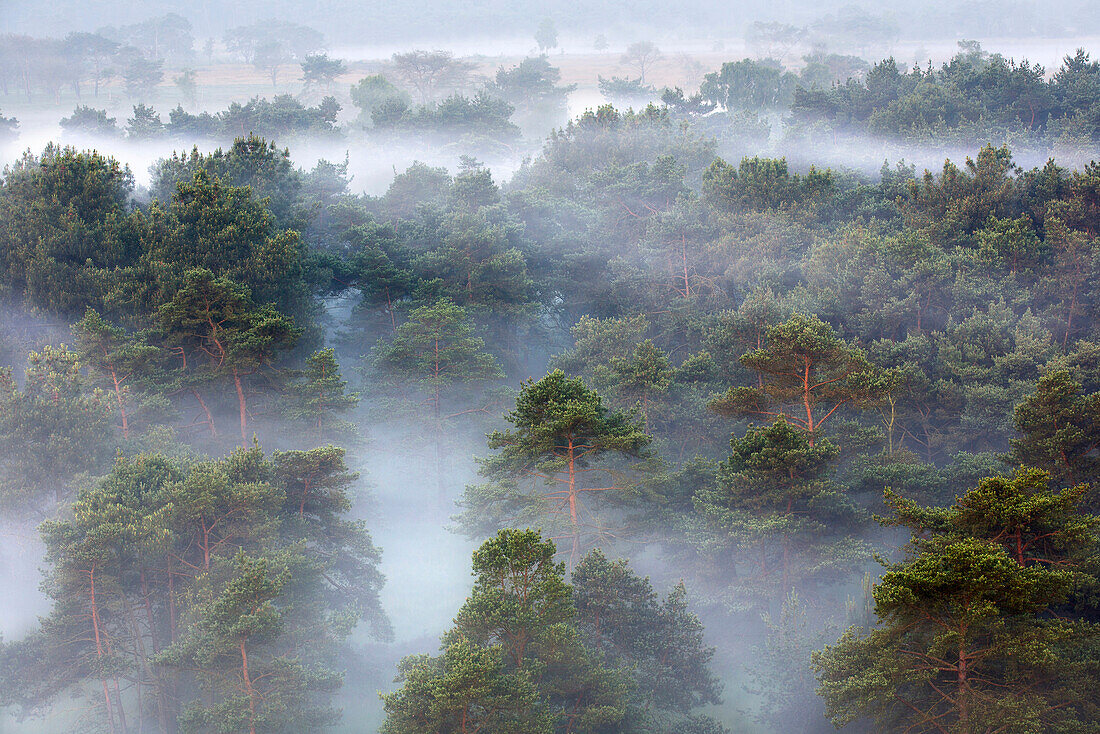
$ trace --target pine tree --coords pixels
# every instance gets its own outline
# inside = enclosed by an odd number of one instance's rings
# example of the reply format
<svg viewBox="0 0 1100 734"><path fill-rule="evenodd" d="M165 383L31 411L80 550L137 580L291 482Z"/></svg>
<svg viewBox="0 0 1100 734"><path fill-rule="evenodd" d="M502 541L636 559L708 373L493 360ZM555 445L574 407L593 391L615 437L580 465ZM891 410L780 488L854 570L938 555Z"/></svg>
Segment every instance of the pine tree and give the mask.
<svg viewBox="0 0 1100 734"><path fill-rule="evenodd" d="M1010 440L1012 450L1008 457L1014 464L1033 466L1046 470L1058 481L1070 484L1093 481L1100 471L1100 458L1094 455L1100 444L1100 393L1082 395L1080 385L1068 370L1053 370L1040 378L1034 392L1015 408L1014 422L1018 437Z"/></svg>
<svg viewBox="0 0 1100 734"><path fill-rule="evenodd" d="M459 637L444 648L441 656L434 658L425 655L406 657L399 666L401 690L383 695L383 705L387 718L380 730L384 734L461 734L478 731L497 731L518 734L552 734L555 730L550 714L540 703L531 672L509 670L498 647L483 647Z"/></svg>
<svg viewBox="0 0 1100 734"><path fill-rule="evenodd" d="M0 443L6 448L0 462L0 503L26 511L41 512L50 499L61 501L78 474L96 472L108 466L115 443L112 427L112 401L101 391L88 389L78 355L64 346L57 348L46 346L40 352L30 352L23 390L19 389L9 368L0 368Z"/></svg>
<svg viewBox="0 0 1100 734"><path fill-rule="evenodd" d="M742 355L740 362L760 375L761 387L731 387L725 395L712 402L711 407L718 412L731 415L786 416L788 421L808 434L811 446L820 434L821 425L843 407L864 400L873 394L872 385L867 378L873 369L861 350L849 346L836 335L832 327L815 317L808 318L797 315L767 331L766 345Z"/></svg>
<svg viewBox="0 0 1100 734"><path fill-rule="evenodd" d="M274 452L271 456L275 484L281 488L285 497L282 512L281 531L289 544L304 544L303 551L313 565L310 575L323 581L301 600L308 605L322 601L322 609L304 617L325 625L330 609L344 619L330 621L345 627L365 616L376 638L388 639L391 634L389 622L382 610L379 593L385 579L377 569L382 553L373 543L363 521L346 519L353 502L351 489L360 476L347 470L344 449L329 445L306 451Z"/></svg>
<svg viewBox="0 0 1100 734"><path fill-rule="evenodd" d="M829 478L840 450L826 438L812 445L809 436L781 419L769 426L752 428L741 438L731 438L731 457L720 465L717 484L701 486L695 497L695 507L708 529L700 538L701 551L722 559L723 577L732 579L729 588L731 606L776 606L790 591L840 577L870 556L870 550L859 538L862 513ZM733 564L738 573L729 574L727 564Z"/></svg>
<svg viewBox="0 0 1100 734"><path fill-rule="evenodd" d="M489 434L488 446L500 452L481 461L481 473L490 483L468 487L462 503L461 521L469 533L476 534L491 526L519 522L544 525L568 542L572 562L579 559L582 544L593 534L602 542L604 529L594 507L586 507L583 498L610 495L612 500L625 501L638 482L639 475L623 462L649 459L651 438L625 413L609 411L598 394L586 387L580 379L568 378L558 369L540 380L525 382L516 400L516 408L505 416L514 428Z"/></svg>
<svg viewBox="0 0 1100 734"><path fill-rule="evenodd" d="M399 328L391 341L379 343L374 352L374 361L377 366L407 381L427 394L426 400L435 452L438 489L441 498L445 496L445 427L448 421L483 410L482 406L465 407L452 413L446 412L446 401L451 387L489 380L503 375L496 358L486 351L484 339L474 336L474 328L466 310L445 298L433 304L416 308ZM463 405L469 406L472 401L466 400Z"/></svg>
<svg viewBox="0 0 1100 734"><path fill-rule="evenodd" d="M135 412L157 408L159 401L144 394L134 395L134 383L145 382L158 372L157 359L161 350L152 345L145 344L122 328L109 324L93 308L88 308L83 318L72 326L77 349L81 362L95 372L112 395L117 406L123 439L130 438L131 425Z"/></svg>
<svg viewBox="0 0 1100 734"><path fill-rule="evenodd" d="M565 564L555 562L556 546L537 531L506 529L484 543L474 554L475 587L455 619L455 627L443 636L443 655L407 657L400 666L402 689L383 696L387 719L381 730L389 734L429 734L480 731L553 732L692 733L723 734L725 730L708 718L691 714L693 708L717 700L717 684L708 666L713 650L702 645L702 627L687 610L682 585L661 605L646 580L636 577L622 562L613 564L597 553L588 557L576 568L575 587L565 582Z"/></svg>
<svg viewBox="0 0 1100 734"><path fill-rule="evenodd" d="M297 380L288 387L291 403L287 412L291 417L308 425L314 432L314 441L319 444L335 438L355 440L357 433L355 425L339 416L352 410L359 404L359 393L347 391L347 382L341 376L333 348L315 351L306 361L306 368L296 375Z"/></svg>
<svg viewBox="0 0 1100 734"><path fill-rule="evenodd" d="M170 300L157 309L155 319L168 344L178 350L185 366L189 357L200 364L203 375L209 379L231 377L236 393L242 446L247 443L248 409L245 388L245 379L271 365L280 351L292 346L300 332L290 319L269 306L255 306L248 288L223 277L216 278L209 270L196 269L187 272L185 282Z"/></svg>
<svg viewBox="0 0 1100 734"><path fill-rule="evenodd" d="M232 576L220 589L199 588L196 601L187 614L194 619L187 634L157 658L160 665L196 671L204 686L215 694L212 703L190 703L179 720L185 730L245 731L249 733L309 731L335 722L336 711L312 695L334 689L341 682L338 673L305 665L295 657L279 654L275 644L287 624L276 602L292 578L288 569L280 563L280 557L251 557L241 551L232 559Z"/></svg>
<svg viewBox="0 0 1100 734"><path fill-rule="evenodd" d="M641 413L644 431L651 432L651 421L656 422L660 419L665 395L673 383L674 371L666 353L654 345L652 341L647 339L637 345L632 355L626 358L612 358L610 365L608 379L614 393L631 407L637 407Z"/></svg>
<svg viewBox="0 0 1100 734"><path fill-rule="evenodd" d="M607 664L633 670L635 706L650 713L673 731L696 707L719 703L720 684L709 668L715 649L704 645L702 624L687 608L685 586L678 583L662 604L647 578L639 577L623 560L609 561L600 550L591 550L573 570L571 582L576 610L576 622L588 645L601 652Z"/></svg>
<svg viewBox="0 0 1100 734"><path fill-rule="evenodd" d="M823 703L816 693L817 684L811 664L813 650L823 646L836 632L811 621L811 609L796 592L792 591L785 598L777 616L765 611L762 615L765 631L761 643L753 647L746 672L752 683L745 686L747 691L760 697L761 701L756 717L758 722L772 731L814 732L824 724Z"/></svg>
<svg viewBox="0 0 1100 734"><path fill-rule="evenodd" d="M1081 581L1086 561L1096 548L1098 519L1080 512L1085 486L1051 492L1047 473L1023 468L1012 478L986 478L948 508L924 508L889 493L886 497L895 510L890 522L909 527L914 537L907 558L891 565L873 591L878 626L871 631L852 627L837 643L814 656L828 715L837 726L865 717L872 717L880 727L967 734L990 731L1086 731L1098 713L1092 691L1096 683L1094 666L1079 652L1094 646L1098 629L1091 623L1069 619L1054 613Z"/></svg>

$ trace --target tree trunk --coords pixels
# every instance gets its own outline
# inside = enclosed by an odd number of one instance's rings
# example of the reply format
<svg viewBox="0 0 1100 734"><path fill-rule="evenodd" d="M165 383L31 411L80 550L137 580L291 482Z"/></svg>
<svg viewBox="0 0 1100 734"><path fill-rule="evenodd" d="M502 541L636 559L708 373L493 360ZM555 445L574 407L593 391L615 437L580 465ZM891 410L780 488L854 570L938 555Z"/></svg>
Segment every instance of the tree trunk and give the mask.
<svg viewBox="0 0 1100 734"><path fill-rule="evenodd" d="M124 402L121 395L121 384L116 370L111 366L110 371L112 379L117 403L119 407L124 439L129 437L128 417L126 411Z"/></svg>
<svg viewBox="0 0 1100 734"><path fill-rule="evenodd" d="M217 438L216 427L211 413L198 391L194 388L190 389L206 416L211 437Z"/></svg>
<svg viewBox="0 0 1100 734"><path fill-rule="evenodd" d="M571 565L575 563L580 550L580 534L577 502L575 456L574 440L570 436L567 455L568 463L568 495L573 534L570 561Z"/></svg>
<svg viewBox="0 0 1100 734"><path fill-rule="evenodd" d="M249 722L249 734L256 734L255 721L256 716L255 705L255 692L252 683L249 671L247 654L244 637L239 642L239 647L242 663L242 677L249 700L250 719Z"/></svg>
<svg viewBox="0 0 1100 734"><path fill-rule="evenodd" d="M89 580L89 596L97 658L103 659L104 655L104 644L105 632L101 632L98 601L96 593L95 582L96 569L94 564L88 572ZM116 728L113 706L106 676L100 675L110 733L115 734Z"/></svg>
<svg viewBox="0 0 1100 734"><path fill-rule="evenodd" d="M815 428L810 397L810 385L809 381L810 375L810 362L805 360L803 379L803 400L806 417L807 434L809 445L813 449L815 440L814 433Z"/></svg>
<svg viewBox="0 0 1100 734"><path fill-rule="evenodd" d="M247 446L247 410L240 372L235 368L233 368L233 374L235 386L237 394L239 409L240 435L241 433L242 446Z"/></svg>

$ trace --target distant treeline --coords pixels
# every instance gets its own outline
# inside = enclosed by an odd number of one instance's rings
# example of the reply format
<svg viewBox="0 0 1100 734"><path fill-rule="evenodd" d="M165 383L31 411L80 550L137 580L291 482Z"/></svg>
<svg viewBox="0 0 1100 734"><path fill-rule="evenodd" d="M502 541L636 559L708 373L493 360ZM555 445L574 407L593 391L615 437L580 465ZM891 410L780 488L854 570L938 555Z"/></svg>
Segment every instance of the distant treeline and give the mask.
<svg viewBox="0 0 1100 734"><path fill-rule="evenodd" d="M1083 144L1100 139L1100 65L1081 49L1065 58L1060 68L1048 79L1042 66L985 52L977 43L963 42L959 53L939 68L930 65L905 72L892 57L870 66L857 58L831 55L806 56L806 64L797 76L774 61L746 60L724 64L721 70L708 75L700 90L701 98L730 110L788 110L792 128L797 132L811 132L816 128L916 141L964 142L994 135L1022 137L1022 143L1038 138Z"/></svg>

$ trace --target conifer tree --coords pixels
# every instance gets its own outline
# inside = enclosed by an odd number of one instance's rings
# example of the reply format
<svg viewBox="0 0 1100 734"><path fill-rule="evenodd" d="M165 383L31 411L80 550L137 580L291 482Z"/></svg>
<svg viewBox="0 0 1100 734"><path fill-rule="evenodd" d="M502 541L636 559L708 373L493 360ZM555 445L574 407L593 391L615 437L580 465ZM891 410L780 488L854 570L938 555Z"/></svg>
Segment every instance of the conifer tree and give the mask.
<svg viewBox="0 0 1100 734"><path fill-rule="evenodd" d="M558 369L538 381L526 381L517 397L515 409L505 416L514 428L489 434L488 446L500 452L481 460L481 473L490 483L466 488L461 521L469 534L477 534L495 526L518 522L543 525L569 545L571 562L579 560L582 545L594 535L598 542L606 540L603 521L583 498L611 495L610 500L624 501L635 490L640 476L627 462L650 459L650 439L628 414L609 410L598 395L577 378L568 378Z"/></svg>
<svg viewBox="0 0 1100 734"><path fill-rule="evenodd" d="M861 350L849 346L837 336L832 327L817 318L797 315L767 331L766 345L742 355L741 364L760 375L761 387L735 387L711 403L714 410L728 415L786 416L789 423L806 432L811 446L819 436L822 424L843 407L873 395L872 386L867 378L873 369Z"/></svg>
<svg viewBox="0 0 1100 734"><path fill-rule="evenodd" d="M1034 392L1015 408L1014 423L1019 437L1010 440L1012 450L1008 457L1014 464L1032 466L1047 470L1057 481L1069 484L1094 481L1100 471L1100 458L1095 455L1100 443L1100 393L1082 395L1081 386L1068 370L1053 370L1040 378Z"/></svg>
<svg viewBox="0 0 1100 734"><path fill-rule="evenodd" d="M251 557L241 551L232 559L232 576L220 589L200 588L197 601L187 613L194 619L187 634L157 658L160 665L196 671L201 683L214 694L212 703L192 702L179 718L184 730L242 731L251 734L262 732L296 732L316 729L335 722L336 711L312 695L334 689L341 682L338 673L305 665L295 657L279 654L275 644L287 624L277 602L292 576L279 557Z"/></svg>
<svg viewBox="0 0 1100 734"><path fill-rule="evenodd" d="M387 719L381 731L391 734L436 734L440 732L498 731L644 734L721 733L725 730L708 717L693 715L692 709L717 699L717 685L708 665L713 651L702 644L702 625L687 611L682 585L661 605L646 580L638 578L621 562L611 563L596 552L577 565L574 588L565 581L565 565L555 562L556 546L535 530L504 529L474 552L475 587L455 619L455 627L444 635L442 655L407 657L400 666L402 689L383 697Z"/></svg>
<svg viewBox="0 0 1100 734"><path fill-rule="evenodd" d="M74 479L81 473L93 473L108 466L114 445L112 426L113 402L102 391L89 389L77 354L64 346L58 348L47 346L40 351L30 353L22 391L8 368L0 368L0 443L6 448L0 460L0 503L26 511L41 512L50 500L61 501Z"/></svg>
<svg viewBox="0 0 1100 734"><path fill-rule="evenodd" d="M88 308L83 318L72 326L80 361L94 371L112 395L118 411L123 439L129 438L135 412L154 408L161 401L144 394L135 395L134 388L137 383L147 382L159 372L158 358L160 350L153 345L145 344L122 328L110 324L92 308Z"/></svg>
<svg viewBox="0 0 1100 734"><path fill-rule="evenodd" d="M216 277L208 270L189 270L184 284L169 301L157 309L155 319L168 344L178 349L181 356L181 366L186 365L189 357L208 379L231 378L236 392L242 446L247 443L248 409L245 387L245 379L271 365L280 351L291 347L300 333L291 320L270 306L255 306L249 289L224 277Z"/></svg>
<svg viewBox="0 0 1100 734"><path fill-rule="evenodd" d="M349 520L346 516L353 506L352 486L360 477L347 469L344 449L329 445L305 451L274 452L271 456L274 482L282 489L285 499L282 510L281 531L289 544L304 544L303 551L313 565L311 576L320 578L323 582L309 589L301 603L308 604L320 601L322 608L309 616L317 623L349 626L361 618L367 618L374 636L387 640L391 633L389 622L383 612L379 594L385 579L377 569L381 556L362 520ZM344 618L339 620L327 610L334 610Z"/></svg>
<svg viewBox="0 0 1100 734"><path fill-rule="evenodd" d="M485 341L474 335L474 328L466 310L445 298L435 303L415 309L405 323L400 326L391 341L379 343L374 352L374 362L381 368L409 382L427 395L426 403L435 450L437 483L440 497L445 496L445 428L447 421L482 410L482 407L465 400L456 412L447 412L446 405L450 389L455 386L485 381L503 375L496 358L485 350Z"/></svg>
<svg viewBox="0 0 1100 734"><path fill-rule="evenodd" d="M347 381L342 378L333 347L315 351L306 361L306 368L296 375L296 380L288 387L291 403L288 412L290 416L308 425L314 433L314 441L319 444L335 438L354 439L357 435L355 424L339 417L355 408L359 403L359 393L347 391Z"/></svg>
<svg viewBox="0 0 1100 734"><path fill-rule="evenodd" d="M578 564L571 576L577 623L587 642L602 653L607 664L633 670L635 706L650 712L673 730L697 707L719 703L720 683L708 667L716 650L704 644L702 623L687 609L686 588L680 582L662 603L647 579L638 576L624 560L610 561L600 550L592 550Z"/></svg>
<svg viewBox="0 0 1100 734"><path fill-rule="evenodd" d="M1080 512L1085 486L1055 491L1048 489L1049 475L1040 470L1022 469L1011 478L986 478L949 508L925 508L891 494L886 495L895 512L889 521L910 528L914 535L908 557L891 565L873 592L878 626L872 630L853 627L835 644L814 656L828 715L837 726L869 716L881 727L968 734L990 731L1084 731L1097 719L1095 666L1079 651L1092 648L1098 632L1094 624L1054 614L1086 572L1085 562L1096 549L1097 518Z"/></svg>
<svg viewBox="0 0 1100 734"><path fill-rule="evenodd" d="M870 556L870 549L858 538L862 514L829 478L840 450L826 438L812 445L809 435L780 419L770 426L752 428L741 438L731 438L731 457L720 465L717 484L701 486L695 497L695 507L709 531L700 538L703 552L721 558L724 577L731 578L730 603L735 606L775 606L792 590L843 575ZM737 572L729 575L727 564L733 564Z"/></svg>

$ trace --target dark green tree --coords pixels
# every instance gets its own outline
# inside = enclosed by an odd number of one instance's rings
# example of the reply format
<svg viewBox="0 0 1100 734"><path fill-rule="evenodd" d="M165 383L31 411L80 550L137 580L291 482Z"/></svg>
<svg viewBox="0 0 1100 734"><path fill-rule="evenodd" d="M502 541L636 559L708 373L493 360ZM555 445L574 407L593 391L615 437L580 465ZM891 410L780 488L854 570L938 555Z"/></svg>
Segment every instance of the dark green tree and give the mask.
<svg viewBox="0 0 1100 734"><path fill-rule="evenodd" d="M1015 408L1014 423L1019 437L1010 440L1012 450L1008 457L1012 464L1034 466L1048 471L1057 482L1071 484L1094 481L1100 468L1095 452L1100 443L1100 394L1094 393L1083 395L1080 384L1068 370L1055 370L1041 376L1034 392Z"/></svg>
<svg viewBox="0 0 1100 734"><path fill-rule="evenodd" d="M159 115L156 110L144 104L139 104L133 108L133 117L127 121L126 133L128 138L137 141L144 141L161 137L164 133L164 127Z"/></svg>
<svg viewBox="0 0 1100 734"><path fill-rule="evenodd" d="M873 592L878 626L872 630L852 628L833 646L814 656L829 717L838 725L869 716L881 727L968 734L991 729L1006 731L1086 730L1097 714L1090 691L1095 669L1073 649L1089 644L1096 634L1093 625L1052 614L1079 581L1087 555L1095 548L1097 519L1080 511L1085 486L1055 492L1048 489L1049 475L1039 470L1021 469L1014 477L985 479L947 508L927 508L887 493L894 512L890 522L911 528L913 539L907 558L891 565Z"/></svg>
<svg viewBox="0 0 1100 734"><path fill-rule="evenodd" d="M710 530L701 537L703 551L717 556L733 607L777 607L789 592L841 578L870 557L870 549L860 538L862 514L830 477L840 450L827 439L812 443L805 433L781 419L769 426L752 428L741 438L730 439L731 457L720 465L717 483L700 487L695 497L695 508ZM727 563L739 569L734 575L726 574Z"/></svg>
<svg viewBox="0 0 1100 734"><path fill-rule="evenodd" d="M270 306L257 306L253 303L249 289L224 277L216 278L209 270L194 269L187 272L184 283L171 299L156 311L155 320L168 345L177 349L181 357L181 369L187 370L189 355L194 369L202 370L202 377L209 379L231 378L236 392L240 432L242 445L247 444L248 410L245 388L246 379L271 366L280 351L292 346L299 334L292 321Z"/></svg>

